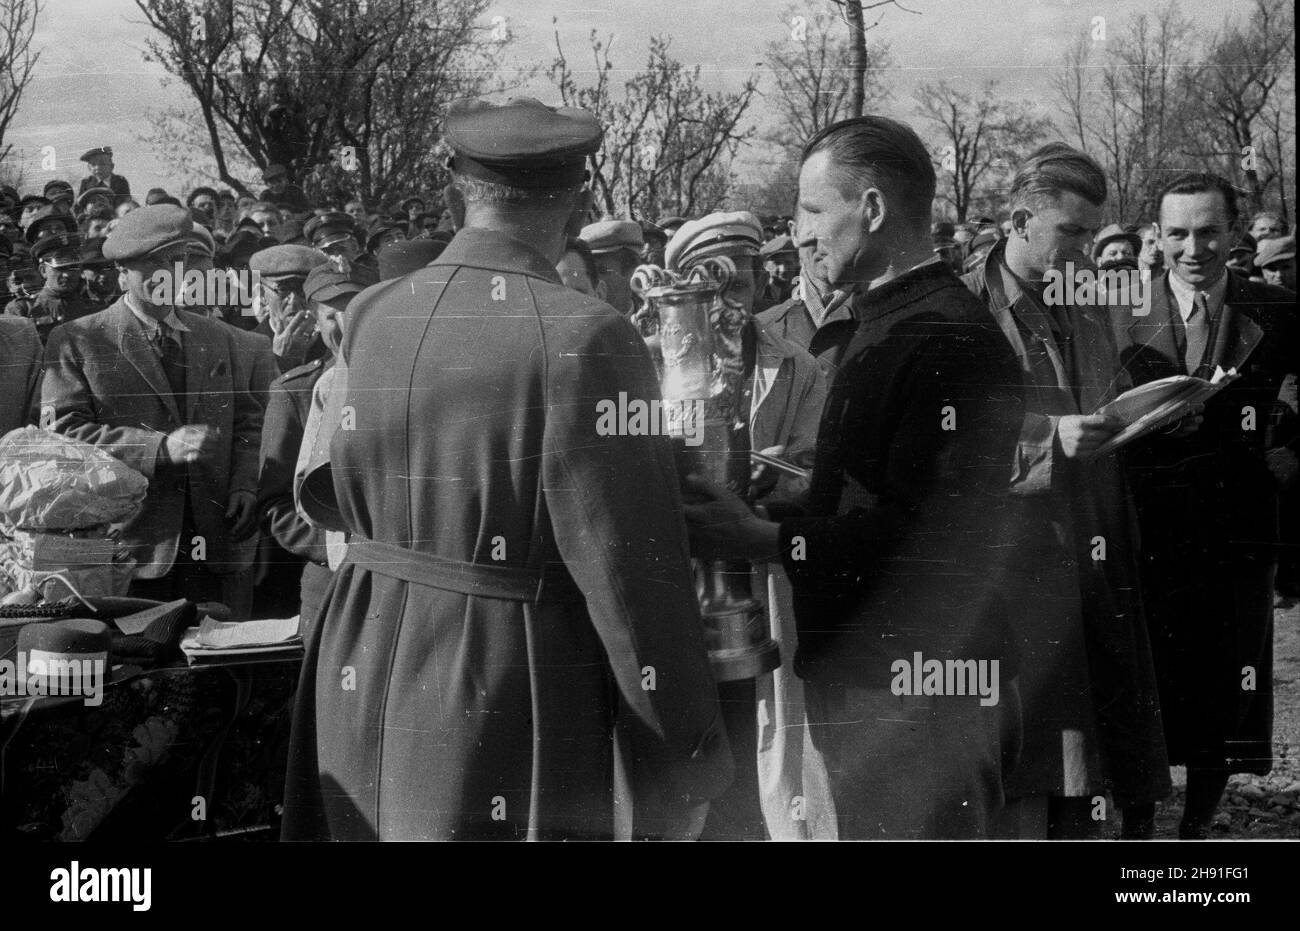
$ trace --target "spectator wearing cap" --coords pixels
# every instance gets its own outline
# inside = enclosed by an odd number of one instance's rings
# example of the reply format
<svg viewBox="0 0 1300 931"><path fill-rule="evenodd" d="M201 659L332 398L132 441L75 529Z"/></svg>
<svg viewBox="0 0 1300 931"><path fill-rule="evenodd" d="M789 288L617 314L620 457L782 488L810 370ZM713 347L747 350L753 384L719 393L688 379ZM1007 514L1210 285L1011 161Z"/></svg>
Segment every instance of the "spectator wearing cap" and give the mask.
<svg viewBox="0 0 1300 931"><path fill-rule="evenodd" d="M788 815L791 797L807 797L809 811L831 811L824 771L818 772L819 756L806 738L802 691L793 670L794 649L793 594L783 568L774 564L755 569L756 590L764 593L772 637L783 644L782 666L772 673L739 682L718 683L719 695L735 760L736 778L731 788L712 804L702 839L763 839L765 832L776 839L803 839L811 833L808 823L793 823ZM736 276L721 297L728 308L740 315L745 387L742 404L752 449L784 458L804 469L812 468L819 423L828 383L813 357L804 349L770 332L753 318L754 301L765 285L762 228L752 212L719 212L682 224L667 245L666 258L670 270L683 274L710 257L726 257L735 264ZM754 480L755 499L764 513L778 518L801 508L807 492L806 480L783 478L760 466ZM830 825L814 822L811 834L825 838ZM814 773L806 786L804 773Z"/></svg>
<svg viewBox="0 0 1300 931"><path fill-rule="evenodd" d="M92 187L86 189L79 194L73 206L74 215L81 217L100 207L107 209L111 217L116 199L111 189L106 187Z"/></svg>
<svg viewBox="0 0 1300 931"><path fill-rule="evenodd" d="M630 285L632 273L640 263L644 242L640 225L632 220L603 220L585 226L578 237L587 244L596 262L605 290L605 300L623 315L630 315L634 307L634 298Z"/></svg>
<svg viewBox="0 0 1300 931"><path fill-rule="evenodd" d="M380 221L372 227L366 240L366 253L373 258L384 247L393 242L406 240L405 225L394 221Z"/></svg>
<svg viewBox="0 0 1300 931"><path fill-rule="evenodd" d="M655 224L649 221L640 221L644 245L642 250L641 257L642 264L652 265L662 267L664 263L664 252L669 236Z"/></svg>
<svg viewBox="0 0 1300 931"><path fill-rule="evenodd" d="M1270 285L1286 288L1291 291L1296 291L1296 240L1294 236L1267 238L1258 245L1254 258L1254 262L1264 282Z"/></svg>
<svg viewBox="0 0 1300 931"><path fill-rule="evenodd" d="M68 214L72 214L75 199L72 185L68 182L60 179L48 181L44 186L42 192L45 198Z"/></svg>
<svg viewBox="0 0 1300 931"><path fill-rule="evenodd" d="M1124 229L1118 224L1110 224L1099 232L1093 242L1092 257L1095 264L1103 270L1120 265L1136 268L1139 254L1142 248L1142 240L1138 234Z"/></svg>
<svg viewBox="0 0 1300 931"><path fill-rule="evenodd" d="M335 361L342 338L346 310L353 297L364 289L362 284L327 262L311 269L302 287L327 354L284 373L273 383L263 431L259 499L262 531L284 551L275 562L276 578L267 580L279 589L274 594L287 610L300 616L305 637L319 612L332 575L328 564L326 532L311 525L297 512L293 497L293 480L316 385Z"/></svg>
<svg viewBox="0 0 1300 931"><path fill-rule="evenodd" d="M126 178L115 173L112 148L107 146L91 148L81 155L80 160L89 164L90 174L80 182L79 194L92 187L108 187L119 201L131 195L129 183Z"/></svg>
<svg viewBox="0 0 1300 931"><path fill-rule="evenodd" d="M206 212L209 217L215 217L218 211L218 195L214 188L204 186L200 186L193 189L186 197L186 206L193 210L197 209Z"/></svg>
<svg viewBox="0 0 1300 931"><path fill-rule="evenodd" d="M24 314L33 320L42 339L46 339L51 330L58 324L86 316L96 309L81 295L81 238L70 215L51 205L36 213L25 230L25 239L43 282L41 289L26 306ZM20 312L20 308L14 307L13 312Z"/></svg>
<svg viewBox="0 0 1300 931"><path fill-rule="evenodd" d="M307 462L299 506L351 535L303 669L286 786L286 839L596 839L616 836L615 728L626 735L623 773L637 791L657 785L685 826L729 778L725 739L704 646L680 509L679 480L662 436L604 434L594 417L596 399L657 396L653 362L634 326L607 305L563 287L554 268L591 201L584 184L586 161L599 147L603 129L589 113L518 98L500 106L462 99L449 105L444 130L451 149L449 203L461 229L433 265L363 292L350 306L342 353L347 381L337 374L328 400L345 405L358 430L322 430L328 458ZM486 773L505 808L498 821L479 802L484 784L465 773ZM350 693L337 688L339 664L352 666L366 688ZM673 688L641 689L646 665ZM365 727L340 727L340 720L368 721Z"/></svg>
<svg viewBox="0 0 1300 931"><path fill-rule="evenodd" d="M329 260L325 253L305 245L290 244L273 246L254 253L249 260L249 269L258 276L258 288L254 303L255 316L259 322L255 331L271 338L279 369L283 373L326 354L326 349L316 333L314 318L306 306L302 290L307 274L315 267Z"/></svg>
<svg viewBox="0 0 1300 931"><path fill-rule="evenodd" d="M20 210L18 223L19 227L25 230L35 215L51 206L52 201L41 195L25 195L19 202L18 206Z"/></svg>
<svg viewBox="0 0 1300 931"><path fill-rule="evenodd" d="M89 305L97 312L104 309L117 300L121 293L118 270L115 265L103 256L102 248L106 239L102 237L87 238L81 246L82 294Z"/></svg>
<svg viewBox="0 0 1300 931"><path fill-rule="evenodd" d="M1255 214L1247 231L1257 244L1267 239L1284 237L1287 232L1286 225L1277 213L1270 211L1262 211Z"/></svg>
<svg viewBox="0 0 1300 931"><path fill-rule="evenodd" d="M786 233L769 238L762 246L759 253L766 276L766 284L755 302L755 314L788 301L792 293L795 281L799 275L799 260L798 251L791 238Z"/></svg>
<svg viewBox="0 0 1300 931"><path fill-rule="evenodd" d="M247 617L251 606L237 544L256 530L256 477L263 409L239 379L239 347L228 327L179 307L184 285L176 270L186 263L193 223L186 209L172 206L144 207L123 218L103 244L103 255L121 269L125 293L107 309L55 328L46 349L41 406L53 410L54 430L103 449L147 476L150 485L141 510L121 531L138 562L131 595L165 601L181 598L225 603L236 617Z"/></svg>
<svg viewBox="0 0 1300 931"><path fill-rule="evenodd" d="M416 218L426 211L426 202L421 196L413 196L402 200L399 206L401 211L405 216L408 222L414 223Z"/></svg>
<svg viewBox="0 0 1300 931"><path fill-rule="evenodd" d="M582 294L594 297L599 300L605 301L606 286L599 273L599 268L589 247L582 239L570 238L566 243L564 252L556 266L556 271L564 285Z"/></svg>
<svg viewBox="0 0 1300 931"><path fill-rule="evenodd" d="M1246 277L1262 282L1262 278L1257 270L1254 260L1256 251L1256 240L1249 234L1242 234L1233 244L1229 250L1228 257L1226 264L1228 268L1236 271Z"/></svg>
<svg viewBox="0 0 1300 931"><path fill-rule="evenodd" d="M262 179L267 186L260 195L260 200L277 205L284 204L297 211L304 211L310 209L310 204L302 188L291 182L288 171L283 165L271 164L263 171Z"/></svg>

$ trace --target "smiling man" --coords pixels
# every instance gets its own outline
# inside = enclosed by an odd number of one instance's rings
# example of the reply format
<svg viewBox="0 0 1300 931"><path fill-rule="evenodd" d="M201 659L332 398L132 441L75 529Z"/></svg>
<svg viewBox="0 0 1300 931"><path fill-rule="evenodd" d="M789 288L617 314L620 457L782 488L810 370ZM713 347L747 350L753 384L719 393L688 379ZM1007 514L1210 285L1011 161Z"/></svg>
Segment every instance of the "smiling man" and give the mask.
<svg viewBox="0 0 1300 931"><path fill-rule="evenodd" d="M1217 367L1237 370L1241 378L1207 402L1203 424L1197 432L1159 436L1133 447L1129 459L1143 543L1143 583L1170 764L1188 766L1187 799L1179 835L1185 838L1204 838L1230 773L1267 774L1272 766L1272 586L1278 536L1278 490L1296 478L1298 442L1270 450L1267 421L1285 375L1296 372L1300 357L1292 292L1251 281L1225 267L1238 230L1236 192L1226 179L1198 172L1177 177L1163 190L1157 203L1166 273L1154 282L1150 314L1115 322L1122 360L1135 385L1174 375L1209 375Z"/></svg>

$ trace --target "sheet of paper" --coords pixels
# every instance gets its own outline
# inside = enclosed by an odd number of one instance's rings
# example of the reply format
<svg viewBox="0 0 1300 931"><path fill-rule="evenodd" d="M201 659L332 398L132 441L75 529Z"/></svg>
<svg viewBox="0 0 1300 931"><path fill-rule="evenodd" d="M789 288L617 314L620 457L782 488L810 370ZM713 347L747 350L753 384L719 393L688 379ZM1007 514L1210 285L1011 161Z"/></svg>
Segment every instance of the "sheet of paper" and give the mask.
<svg viewBox="0 0 1300 931"><path fill-rule="evenodd" d="M284 644L291 641L299 636L299 615L290 618L257 620L238 622L220 622L206 616L199 627L198 648L207 650L238 649L255 646Z"/></svg>

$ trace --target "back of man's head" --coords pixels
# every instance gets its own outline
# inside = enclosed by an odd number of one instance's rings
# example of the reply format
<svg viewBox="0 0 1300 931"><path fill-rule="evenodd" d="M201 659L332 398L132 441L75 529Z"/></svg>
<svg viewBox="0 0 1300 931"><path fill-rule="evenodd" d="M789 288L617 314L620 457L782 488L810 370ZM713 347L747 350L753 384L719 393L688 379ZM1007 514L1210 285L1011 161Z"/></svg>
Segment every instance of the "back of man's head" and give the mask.
<svg viewBox="0 0 1300 931"><path fill-rule="evenodd" d="M1026 207L1032 210L1039 209L1044 202L1056 201L1065 192L1076 194L1095 206L1104 204L1107 197L1107 186L1105 174L1098 163L1085 153L1060 142L1053 142L1041 147L1026 158L1017 171L1010 187L1009 198L1011 208Z"/></svg>
<svg viewBox="0 0 1300 931"><path fill-rule="evenodd" d="M841 193L847 200L872 187L882 190L888 205L908 227L915 227L928 236L937 177L929 153L915 132L906 124L881 116L869 115L840 121L823 129L808 142L803 151L801 164L823 151L839 173Z"/></svg>

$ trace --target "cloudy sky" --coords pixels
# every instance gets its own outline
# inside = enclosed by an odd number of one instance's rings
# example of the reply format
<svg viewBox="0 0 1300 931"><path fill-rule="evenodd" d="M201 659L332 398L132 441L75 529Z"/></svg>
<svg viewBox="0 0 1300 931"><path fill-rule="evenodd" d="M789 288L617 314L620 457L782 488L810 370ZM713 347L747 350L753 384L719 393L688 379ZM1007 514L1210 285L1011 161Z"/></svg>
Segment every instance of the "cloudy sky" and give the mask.
<svg viewBox="0 0 1300 931"><path fill-rule="evenodd" d="M144 40L150 32L133 0L46 0L35 43L43 50L37 73L7 138L22 151L26 188L52 177L40 168L41 147L53 145L59 163L55 175L75 180L84 173L76 157L92 145L113 145L119 170L139 193L168 183L167 167L139 138L148 133L151 111L187 102L181 88L162 86L163 69L143 61ZM869 15L882 21L870 36L890 42L896 67L887 80L895 89L891 115L910 118L913 87L944 76L971 82L997 76L1009 96L1033 96L1059 64L1064 48L1098 16L1104 16L1111 36L1132 16L1154 6L1144 0L901 0L910 13L894 6ZM497 0L489 15L504 15L516 40L510 63L548 65L554 54L554 29L558 29L571 61L586 64L587 36L592 29L613 37L613 62L631 72L642 66L649 35L671 36L673 53L689 65L699 64L711 87L737 88L750 73L759 73L761 88L773 82L764 79L761 61L767 42L790 41L790 0ZM1178 0L1182 11L1211 33L1241 0ZM828 0L804 0L793 5L793 13L831 7ZM529 89L544 100L555 97L543 78ZM755 119L762 125L771 115L760 106Z"/></svg>

